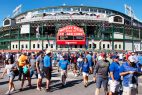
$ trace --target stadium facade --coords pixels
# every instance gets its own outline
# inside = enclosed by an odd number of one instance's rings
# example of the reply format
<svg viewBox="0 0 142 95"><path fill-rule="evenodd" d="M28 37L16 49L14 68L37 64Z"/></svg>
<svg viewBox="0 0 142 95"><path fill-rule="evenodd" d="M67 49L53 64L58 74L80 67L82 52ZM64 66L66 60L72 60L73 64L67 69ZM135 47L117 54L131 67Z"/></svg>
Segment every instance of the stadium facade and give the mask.
<svg viewBox="0 0 142 95"><path fill-rule="evenodd" d="M104 50L102 49L109 50L121 50L140 51L142 48L142 22L139 21L123 13L114 10L102 8L86 6L57 6L55 7L49 7L36 9L24 12L19 14L12 18L5 18L3 21L3 25L0 29L0 49L3 50L40 50L48 48L50 48L54 50L61 50L59 49L67 50L65 49L75 50L85 48L83 49Z"/></svg>

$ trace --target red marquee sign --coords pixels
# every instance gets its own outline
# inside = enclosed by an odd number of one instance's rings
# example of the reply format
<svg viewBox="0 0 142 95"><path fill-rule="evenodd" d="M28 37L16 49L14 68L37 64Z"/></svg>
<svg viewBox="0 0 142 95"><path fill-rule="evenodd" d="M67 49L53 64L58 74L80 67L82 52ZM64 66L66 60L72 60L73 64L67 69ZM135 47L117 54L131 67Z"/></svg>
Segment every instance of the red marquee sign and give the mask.
<svg viewBox="0 0 142 95"><path fill-rule="evenodd" d="M79 27L71 25L64 27L59 29L57 35L57 44L60 45L64 45L68 44L69 46L69 44L80 45L84 45L85 43L85 34L83 29Z"/></svg>

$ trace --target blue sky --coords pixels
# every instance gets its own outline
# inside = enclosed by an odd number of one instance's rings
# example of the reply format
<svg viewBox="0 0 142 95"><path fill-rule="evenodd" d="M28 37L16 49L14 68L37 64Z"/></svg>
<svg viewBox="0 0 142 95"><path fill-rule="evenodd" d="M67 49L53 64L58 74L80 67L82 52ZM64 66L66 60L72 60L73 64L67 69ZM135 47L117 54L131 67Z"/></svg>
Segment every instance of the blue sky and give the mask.
<svg viewBox="0 0 142 95"><path fill-rule="evenodd" d="M44 7L51 6L60 6L64 4L69 5L79 5L83 4L85 6L89 6L100 7L116 10L124 13L125 12L124 9L124 4L128 4L129 5L133 8L134 12L138 19L142 20L142 0L0 0L0 27L2 24L2 22L5 17L12 16L12 12L16 7L17 6L21 4L23 5L22 10L22 12L32 9Z"/></svg>

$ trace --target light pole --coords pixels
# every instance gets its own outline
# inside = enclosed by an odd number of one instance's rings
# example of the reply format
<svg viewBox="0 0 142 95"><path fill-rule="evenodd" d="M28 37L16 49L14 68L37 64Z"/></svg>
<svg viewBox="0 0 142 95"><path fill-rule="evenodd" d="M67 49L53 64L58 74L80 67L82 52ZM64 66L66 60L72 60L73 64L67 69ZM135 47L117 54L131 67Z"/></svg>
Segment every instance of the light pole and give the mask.
<svg viewBox="0 0 142 95"><path fill-rule="evenodd" d="M68 55L69 53L69 41L68 43Z"/></svg>
<svg viewBox="0 0 142 95"><path fill-rule="evenodd" d="M101 51L101 46L102 38L99 42L99 48Z"/></svg>
<svg viewBox="0 0 142 95"><path fill-rule="evenodd" d="M92 52L94 49L94 39L92 37Z"/></svg>

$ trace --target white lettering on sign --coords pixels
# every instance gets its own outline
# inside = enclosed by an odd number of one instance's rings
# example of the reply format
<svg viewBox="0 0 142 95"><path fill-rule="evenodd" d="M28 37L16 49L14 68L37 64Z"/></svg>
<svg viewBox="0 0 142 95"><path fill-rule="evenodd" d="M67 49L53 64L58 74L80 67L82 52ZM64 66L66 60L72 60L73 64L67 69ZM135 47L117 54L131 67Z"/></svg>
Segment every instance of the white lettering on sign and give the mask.
<svg viewBox="0 0 142 95"><path fill-rule="evenodd" d="M67 26L63 28L61 28L60 27L59 32L70 32L68 31L77 32L83 32L83 29L80 28L76 26Z"/></svg>
<svg viewBox="0 0 142 95"><path fill-rule="evenodd" d="M77 44L77 42L65 42L65 44Z"/></svg>

